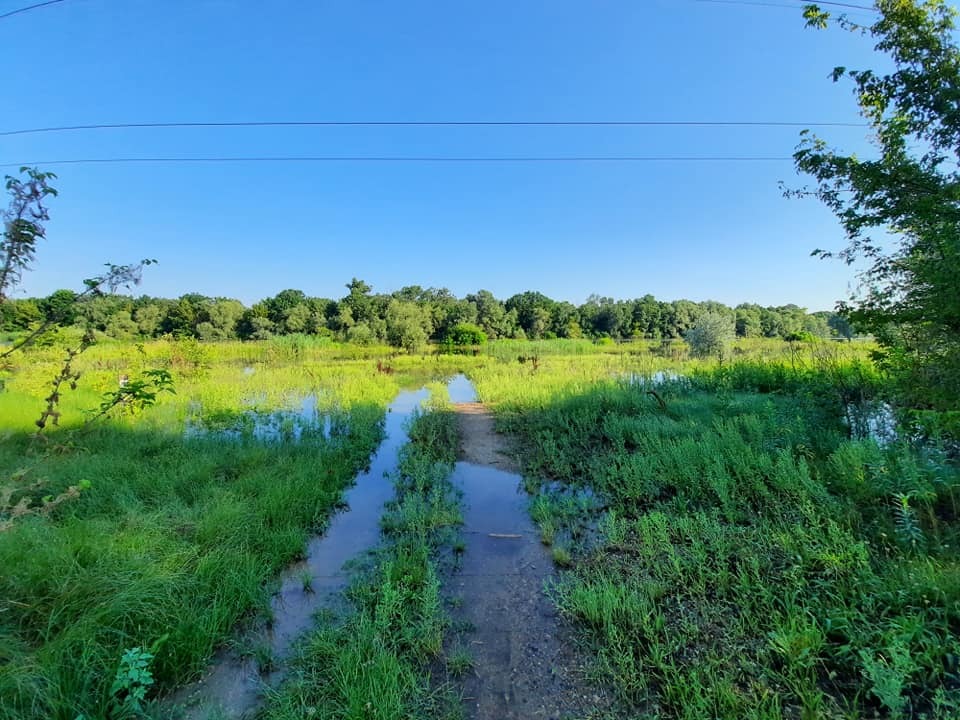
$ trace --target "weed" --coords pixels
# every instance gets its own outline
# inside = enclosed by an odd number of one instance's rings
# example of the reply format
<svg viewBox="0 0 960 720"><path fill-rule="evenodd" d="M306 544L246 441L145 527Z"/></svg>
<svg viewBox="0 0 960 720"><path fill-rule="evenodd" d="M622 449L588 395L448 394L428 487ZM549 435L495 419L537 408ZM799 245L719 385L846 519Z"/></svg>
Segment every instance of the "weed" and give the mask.
<svg viewBox="0 0 960 720"><path fill-rule="evenodd" d="M468 649L458 645L448 655L446 659L446 666L449 673L453 676L458 678L467 674L474 666L474 660L472 655Z"/></svg>
<svg viewBox="0 0 960 720"><path fill-rule="evenodd" d="M568 567L572 565L573 561L571 554L568 548L556 544L552 549L552 559L559 567Z"/></svg>
<svg viewBox="0 0 960 720"><path fill-rule="evenodd" d="M135 647L125 651L121 658L119 666L110 689L114 714L121 716L135 715L141 712L146 698L146 694L154 683L154 679L150 667L155 655L139 647Z"/></svg>

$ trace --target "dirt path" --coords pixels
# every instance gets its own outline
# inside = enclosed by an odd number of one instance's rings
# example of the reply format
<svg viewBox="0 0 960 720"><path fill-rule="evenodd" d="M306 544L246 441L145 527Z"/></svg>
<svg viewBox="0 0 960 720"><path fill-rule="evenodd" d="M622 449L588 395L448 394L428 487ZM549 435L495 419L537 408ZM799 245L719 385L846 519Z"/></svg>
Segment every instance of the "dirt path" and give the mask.
<svg viewBox="0 0 960 720"><path fill-rule="evenodd" d="M553 576L553 562L526 510L527 497L521 488L517 465L507 450L505 439L495 432L491 413L479 403L456 404L462 435L461 461L457 463L453 480L464 492L466 549L461 570L452 576L451 589L463 602L454 612L455 620L468 627L458 642L471 652L475 665L464 681L465 710L474 720L588 718L609 706L604 694L584 681L585 668L553 606L542 590L546 581Z"/></svg>
<svg viewBox="0 0 960 720"><path fill-rule="evenodd" d="M477 465L495 467L511 473L519 474L519 466L509 453L506 444L506 439L495 431L493 417L487 406L477 402L455 404L460 427L461 441L460 460Z"/></svg>

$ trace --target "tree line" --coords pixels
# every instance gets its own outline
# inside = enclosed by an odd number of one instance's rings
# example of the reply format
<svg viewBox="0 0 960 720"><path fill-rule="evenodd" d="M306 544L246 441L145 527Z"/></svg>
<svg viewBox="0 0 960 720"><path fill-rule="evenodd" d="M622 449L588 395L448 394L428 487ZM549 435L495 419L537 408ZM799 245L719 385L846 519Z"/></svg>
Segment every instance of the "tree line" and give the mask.
<svg viewBox="0 0 960 720"><path fill-rule="evenodd" d="M810 313L794 304L776 307L742 304L732 308L719 302L661 301L650 295L629 301L593 295L580 305L552 299L537 291L520 292L502 301L484 289L459 299L448 290L410 286L391 293L374 293L372 286L356 278L346 285L347 293L339 299L312 297L300 290L288 289L248 307L236 299L190 293L174 299L104 293L77 304L74 292L60 289L47 297L10 300L0 306L0 329L7 333L23 332L51 319L61 326L79 325L121 340L163 337L191 337L206 341L227 340L265 340L277 335L306 334L365 344L382 343L413 350L429 342L445 342L454 337L476 341L505 338L549 339L554 338L670 339L683 337L706 312L727 318L739 337L764 337L794 340L812 337L852 337L853 329L843 318L832 312Z"/></svg>

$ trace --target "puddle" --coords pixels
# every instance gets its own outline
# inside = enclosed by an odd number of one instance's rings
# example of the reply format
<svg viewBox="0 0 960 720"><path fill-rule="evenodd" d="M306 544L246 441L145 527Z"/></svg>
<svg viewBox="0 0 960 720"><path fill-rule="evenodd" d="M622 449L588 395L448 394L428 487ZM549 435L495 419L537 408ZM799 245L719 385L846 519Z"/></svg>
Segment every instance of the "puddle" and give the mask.
<svg viewBox="0 0 960 720"><path fill-rule="evenodd" d="M897 421L892 406L884 402L864 402L862 403L851 403L846 406L846 418L852 437L873 439L883 448L898 440Z"/></svg>
<svg viewBox="0 0 960 720"><path fill-rule="evenodd" d="M467 377L461 373L456 375L452 379L448 381L447 386L451 402L455 404L464 403L472 403L477 402L478 398L477 394L473 385Z"/></svg>
<svg viewBox="0 0 960 720"><path fill-rule="evenodd" d="M243 376L250 376L254 374L256 369L252 366L247 366L243 368L242 372Z"/></svg>
<svg viewBox="0 0 960 720"><path fill-rule="evenodd" d="M293 643L313 625L312 617L319 610L333 606L348 581L348 576L343 569L344 563L377 544L380 534L379 522L384 504L394 496L393 482L386 475L396 470L399 448L409 440L403 426L428 395L428 390L402 391L389 407L386 415L384 440L371 458L369 469L358 475L354 485L343 495L347 509L334 515L326 532L313 538L307 545L305 559L287 569L281 577L279 590L271 600L273 622L270 627L247 639L251 645L268 648L274 660L282 660L290 656ZM241 718L253 715L260 705L262 688L281 681L282 671L264 675L259 672L254 661L241 658L234 652L223 650L215 657L207 675L200 681L177 692L170 700L171 705L184 708L180 717L190 720L204 720L212 716L219 718ZM316 411L316 397L311 402L305 401L301 411Z"/></svg>
<svg viewBox="0 0 960 720"><path fill-rule="evenodd" d="M496 720L530 718L584 717L604 708L605 698L584 680L588 665L578 655L543 587L555 576L552 559L527 511L529 500L505 446L505 438L494 431L493 419L488 410L474 401L457 405L462 439L461 457L470 461L456 463L451 482L463 493L465 546L460 568L447 580L447 592L461 602L451 612L458 624L472 629L462 632L453 644L468 651L475 665L462 682L465 715L476 720Z"/></svg>
<svg viewBox="0 0 960 720"><path fill-rule="evenodd" d="M657 371L651 374L637 373L628 373L617 376L628 384L643 387L657 387L665 384L681 380L686 377L673 371Z"/></svg>
<svg viewBox="0 0 960 720"><path fill-rule="evenodd" d="M309 394L298 401L295 408L272 411L257 410L255 406L266 401L265 394L245 399L244 404L252 407L238 414L204 417L201 403L193 401L189 404L184 433L186 438L216 438L222 440L239 442L251 440L267 443L294 443L317 438L330 439L336 432L336 413L320 411L317 394Z"/></svg>

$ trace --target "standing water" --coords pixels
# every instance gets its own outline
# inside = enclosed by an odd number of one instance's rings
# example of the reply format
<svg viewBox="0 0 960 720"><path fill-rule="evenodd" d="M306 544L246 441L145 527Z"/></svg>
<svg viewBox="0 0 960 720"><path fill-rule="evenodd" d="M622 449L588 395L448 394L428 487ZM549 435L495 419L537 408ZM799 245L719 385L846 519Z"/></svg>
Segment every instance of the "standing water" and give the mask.
<svg viewBox="0 0 960 720"><path fill-rule="evenodd" d="M465 715L473 720L509 720L527 718L583 717L603 708L606 700L584 681L584 662L561 636L563 632L551 600L544 594L544 585L554 577L552 560L527 512L528 499L515 460L508 454L503 437L496 433L490 409L474 401L475 393L461 393L463 383L472 391L469 381L459 376L450 382L451 398L470 397L468 401L456 403L462 442L460 460L455 466L452 481L462 492L465 505L463 531L467 541L460 571L448 581L448 589L462 600L454 614L469 630L457 641L473 658L473 671L464 680Z"/></svg>
<svg viewBox="0 0 960 720"><path fill-rule="evenodd" d="M404 424L428 395L428 390L402 391L389 407L386 415L384 439L371 460L369 469L359 475L344 497L347 508L333 517L326 532L313 538L307 546L305 559L287 569L281 577L280 591L271 600L272 624L248 639L254 644L269 650L272 660L289 658L294 641L312 626L312 617L318 610L332 605L338 591L346 585L348 577L343 568L345 563L376 544L379 539L379 521L384 504L394 496L393 484L387 476L398 468L398 451L408 440ZM241 657L229 650L222 650L216 655L207 675L203 679L180 690L171 699L171 704L183 708L182 717L191 720L204 720L209 717L240 718L251 715L260 706L262 687L278 682L283 675L278 671L266 676L260 673L254 660Z"/></svg>
<svg viewBox="0 0 960 720"><path fill-rule="evenodd" d="M469 379L461 373L454 376L447 384L449 394L451 402L455 404L468 403L473 403L477 401L478 397L473 385Z"/></svg>

